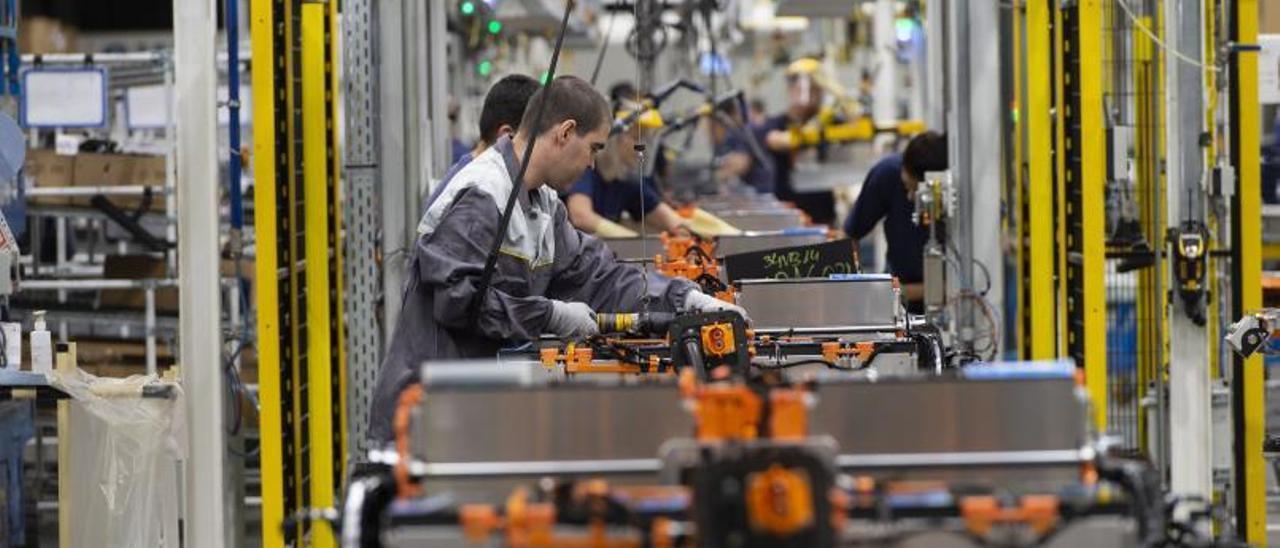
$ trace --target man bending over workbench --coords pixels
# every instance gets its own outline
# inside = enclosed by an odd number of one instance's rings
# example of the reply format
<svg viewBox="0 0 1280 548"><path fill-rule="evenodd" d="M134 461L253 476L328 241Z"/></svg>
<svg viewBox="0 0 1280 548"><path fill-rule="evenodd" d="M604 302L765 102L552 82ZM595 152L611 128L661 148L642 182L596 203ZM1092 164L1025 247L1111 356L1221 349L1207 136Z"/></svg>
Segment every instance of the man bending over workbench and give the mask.
<svg viewBox="0 0 1280 548"><path fill-rule="evenodd" d="M649 274L634 265L621 264L600 241L571 227L556 191L565 191L591 166L608 135L611 119L606 100L584 80L565 75L533 94L514 137L504 136L460 170L426 212L408 262L401 309L387 355L379 372L371 414L370 437L381 442L392 439L391 421L400 392L418 379L418 369L426 361L494 357L500 348L538 339L544 333L578 340L598 333L594 312L637 312L647 300L652 310L697 312L742 309L703 294L690 281ZM481 289L481 276L529 140L536 140L498 256L489 288Z"/></svg>

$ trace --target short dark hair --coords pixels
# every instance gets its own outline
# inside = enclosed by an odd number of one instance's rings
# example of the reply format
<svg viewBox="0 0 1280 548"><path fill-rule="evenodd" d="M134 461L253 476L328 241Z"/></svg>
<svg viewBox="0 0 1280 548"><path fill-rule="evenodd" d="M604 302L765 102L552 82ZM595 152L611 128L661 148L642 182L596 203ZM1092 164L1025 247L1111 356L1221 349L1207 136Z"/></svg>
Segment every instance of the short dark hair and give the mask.
<svg viewBox="0 0 1280 548"><path fill-rule="evenodd" d="M931 131L927 131L912 138L904 150L902 157L903 168L918 180L923 180L925 172L938 171L945 171L948 167L948 151L946 135Z"/></svg>
<svg viewBox="0 0 1280 548"><path fill-rule="evenodd" d="M499 129L504 125L510 125L514 130L518 128L531 96L540 88L539 83L531 77L520 74L511 74L497 81L489 90L485 97L479 121L480 138L488 144L493 144L498 138Z"/></svg>
<svg viewBox="0 0 1280 548"><path fill-rule="evenodd" d="M530 98L519 128L521 134L538 135L567 120L574 120L577 124L576 134L583 135L607 126L611 119L608 104L604 97L587 82L578 77L566 75L559 77L540 89ZM540 123L535 125L534 120L540 110L542 110ZM540 105L545 101L545 109Z"/></svg>
<svg viewBox="0 0 1280 548"><path fill-rule="evenodd" d="M614 83L609 89L608 94L609 99L612 104L617 105L624 101L634 101L638 99L638 93L634 84L627 80L623 80Z"/></svg>

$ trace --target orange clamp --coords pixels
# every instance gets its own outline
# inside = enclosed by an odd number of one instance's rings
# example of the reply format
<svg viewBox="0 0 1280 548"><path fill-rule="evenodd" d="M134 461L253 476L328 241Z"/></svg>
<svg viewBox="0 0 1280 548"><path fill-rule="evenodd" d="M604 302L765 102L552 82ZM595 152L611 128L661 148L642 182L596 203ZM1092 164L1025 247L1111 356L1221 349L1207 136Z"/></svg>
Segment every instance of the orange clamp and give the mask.
<svg viewBox="0 0 1280 548"><path fill-rule="evenodd" d="M746 498L748 520L752 529L778 536L791 535L813 525L815 515L811 486L807 472L802 469L790 469L774 464L764 471L750 474L747 479Z"/></svg>
<svg viewBox="0 0 1280 548"><path fill-rule="evenodd" d="M1022 498L1020 506L1013 508L1002 508L994 497L986 496L966 497L960 501L961 515L966 523L966 527L973 535L984 536L998 523L1009 524L1022 523L1041 536L1053 529L1059 518L1058 510L1059 504L1057 497L1049 495L1029 495Z"/></svg>

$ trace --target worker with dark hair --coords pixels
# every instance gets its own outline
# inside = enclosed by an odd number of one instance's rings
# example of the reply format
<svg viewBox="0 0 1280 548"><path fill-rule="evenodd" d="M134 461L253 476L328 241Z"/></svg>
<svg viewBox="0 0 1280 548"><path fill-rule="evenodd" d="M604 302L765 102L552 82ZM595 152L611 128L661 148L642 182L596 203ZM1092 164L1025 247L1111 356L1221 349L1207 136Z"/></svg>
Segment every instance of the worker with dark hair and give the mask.
<svg viewBox="0 0 1280 548"><path fill-rule="evenodd" d="M622 80L614 83L609 89L608 94L610 104L614 106L614 110L618 110L618 108L622 103L630 101L635 101L639 99L638 91L632 82L626 80Z"/></svg>
<svg viewBox="0 0 1280 548"><path fill-rule="evenodd" d="M754 139L752 125L743 119L736 105L722 105L717 108L717 115L708 119L708 126L711 133L716 168L713 175L717 183L724 184L736 181L743 183L761 193L772 193L774 184L772 167L762 164L761 159L752 155L748 139Z"/></svg>
<svg viewBox="0 0 1280 548"><path fill-rule="evenodd" d="M795 189L793 174L798 151L793 142L790 130L808 123L817 116L820 110L824 93L821 87L812 83L812 76L789 69L787 76L789 100L788 110L784 113L766 118L763 123L755 128L757 138L771 156L773 181L771 185L775 196L780 200L793 203L806 214L814 223L830 225L835 222L835 200L833 192L829 190L802 192Z"/></svg>
<svg viewBox="0 0 1280 548"><path fill-rule="evenodd" d="M742 310L700 292L692 282L644 272L638 266L620 263L600 241L573 228L556 191L566 191L594 161L595 154L603 148L613 122L605 98L581 78L562 76L533 93L514 136L502 136L456 174L426 212L407 262L401 308L386 357L380 369L371 410L370 437L381 442L391 439L392 416L400 393L417 379L422 363L436 360L493 358L502 347L538 340L542 334L553 334L565 340L578 340L599 333L594 311L635 312L647 307L656 312ZM495 239L501 243L486 287L483 275ZM517 193L509 223L503 228L501 218L512 192ZM516 189L525 150L533 142L533 150Z"/></svg>
<svg viewBox="0 0 1280 548"><path fill-rule="evenodd" d="M433 191L423 204L423 211L436 199L453 176L503 135L514 135L524 114L526 105L531 97L541 85L531 77L520 74L511 74L497 81L486 94L479 121L480 138L473 149L457 158Z"/></svg>
<svg viewBox="0 0 1280 548"><path fill-rule="evenodd" d="M943 171L948 168L947 143L945 135L934 132L927 132L912 138L902 154L892 154L880 160L868 173L844 227L846 234L855 239L864 238L879 222L884 221L884 233L887 244L887 260L890 272L900 280L910 310L918 314L922 310L923 287L923 251L927 233L913 221L915 193L926 172Z"/></svg>
<svg viewBox="0 0 1280 548"><path fill-rule="evenodd" d="M597 157L595 165L587 170L563 196L571 223L583 232L604 238L637 237L637 233L619 224L625 214L634 222L644 221L653 230L673 232L685 229L685 220L663 200L651 181L639 174L639 157L635 148L641 137L641 123L637 121L622 129L615 129L606 146ZM616 113L617 120L627 120L639 105L623 100L623 108Z"/></svg>

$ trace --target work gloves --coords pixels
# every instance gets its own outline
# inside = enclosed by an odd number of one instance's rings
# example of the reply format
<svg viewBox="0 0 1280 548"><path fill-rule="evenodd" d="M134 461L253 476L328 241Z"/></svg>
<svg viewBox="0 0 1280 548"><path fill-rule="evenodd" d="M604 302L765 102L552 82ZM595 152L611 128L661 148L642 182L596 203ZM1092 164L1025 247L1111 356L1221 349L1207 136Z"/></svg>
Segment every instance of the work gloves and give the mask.
<svg viewBox="0 0 1280 548"><path fill-rule="evenodd" d="M594 311L586 304L579 302L568 302L551 300L552 307L551 316L546 327L546 331L556 335L563 340L580 340L600 333Z"/></svg>
<svg viewBox="0 0 1280 548"><path fill-rule="evenodd" d="M705 294L697 290L690 290L685 298L684 307L685 311L698 312L734 311L742 316L744 320L750 323L750 318L745 310L738 306Z"/></svg>

